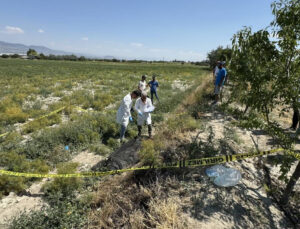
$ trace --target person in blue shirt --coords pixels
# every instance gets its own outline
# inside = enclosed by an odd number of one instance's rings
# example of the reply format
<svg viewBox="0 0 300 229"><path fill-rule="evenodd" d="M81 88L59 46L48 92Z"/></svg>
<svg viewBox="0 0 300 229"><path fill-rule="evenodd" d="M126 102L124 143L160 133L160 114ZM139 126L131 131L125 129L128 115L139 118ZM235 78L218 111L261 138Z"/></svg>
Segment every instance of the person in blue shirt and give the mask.
<svg viewBox="0 0 300 229"><path fill-rule="evenodd" d="M226 62L224 61L222 62L223 68L225 71L225 77L223 81L223 86L228 83L228 73L225 67Z"/></svg>
<svg viewBox="0 0 300 229"><path fill-rule="evenodd" d="M159 86L158 82L156 80L156 76L153 76L152 78L152 82L151 80L148 84L150 88L151 97L152 105L153 103L153 96L154 94L156 98L159 102L159 98L157 94L157 89Z"/></svg>
<svg viewBox="0 0 300 229"><path fill-rule="evenodd" d="M215 104L219 101L219 96L221 92L222 88L223 87L225 78L227 73L225 68L223 68L223 62L220 62L218 66L219 70L218 74L216 78L215 84L215 88L214 92L215 96L215 101L212 103Z"/></svg>

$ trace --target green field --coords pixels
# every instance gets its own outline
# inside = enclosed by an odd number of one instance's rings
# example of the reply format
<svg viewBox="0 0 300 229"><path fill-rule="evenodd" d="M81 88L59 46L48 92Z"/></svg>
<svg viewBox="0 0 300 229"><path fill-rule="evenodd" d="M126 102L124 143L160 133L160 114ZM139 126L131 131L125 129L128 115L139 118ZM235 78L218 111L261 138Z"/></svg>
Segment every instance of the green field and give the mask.
<svg viewBox="0 0 300 229"><path fill-rule="evenodd" d="M155 101L156 110L153 114L154 126L164 119L165 114L172 111L183 99L188 93L196 87L207 72L205 68L188 64L168 63L121 63L99 62L46 61L11 59L0 59L0 134L9 133L8 135L0 137L0 167L13 171L26 172L47 172L59 163L69 161L73 155L85 149L97 154L106 155L119 146L117 141L119 134L119 128L115 121L116 111L122 98L131 91L136 89L142 74L147 74L149 81L154 73L160 85L158 92L161 102ZM29 181L24 178L10 178L2 175L0 182L4 185L0 189L0 194L6 195L11 191L20 192ZM136 126L131 124L126 134L128 138L136 137ZM38 118L62 107L66 107L62 111L44 118ZM73 107L78 107L89 110L87 112L80 112ZM67 145L71 148L67 151L63 149ZM10 179L16 179L11 186Z"/></svg>
<svg viewBox="0 0 300 229"><path fill-rule="evenodd" d="M160 89L161 91L160 96L165 99L179 91L172 90L172 82L179 79L181 86L191 85L195 79L199 78L204 69L190 65L172 64L138 64L98 62L43 61L13 60L0 59L0 76L1 80L0 87L0 117L1 128L0 133L12 128L12 124L20 122L22 123L40 116L65 105L76 105L85 109L90 108L94 110L101 111L106 107L118 101L127 93L132 90L137 88L138 82L142 74L146 74L150 76L156 74L161 85ZM147 80L151 80L149 76Z"/></svg>

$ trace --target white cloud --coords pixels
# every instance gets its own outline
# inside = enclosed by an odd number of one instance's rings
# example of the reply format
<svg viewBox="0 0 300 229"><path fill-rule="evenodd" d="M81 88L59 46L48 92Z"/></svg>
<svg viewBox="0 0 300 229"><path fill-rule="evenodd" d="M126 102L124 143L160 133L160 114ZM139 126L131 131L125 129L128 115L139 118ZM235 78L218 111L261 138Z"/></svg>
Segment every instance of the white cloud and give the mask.
<svg viewBox="0 0 300 229"><path fill-rule="evenodd" d="M45 31L41 29L39 29L38 32L40 33L44 33Z"/></svg>
<svg viewBox="0 0 300 229"><path fill-rule="evenodd" d="M2 33L9 34L23 34L24 32L21 28L17 27L10 26L6 26L4 31L2 31Z"/></svg>
<svg viewBox="0 0 300 229"><path fill-rule="evenodd" d="M136 47L142 47L144 45L142 43L138 43L134 42L130 44L131 46Z"/></svg>
<svg viewBox="0 0 300 229"><path fill-rule="evenodd" d="M90 40L89 39L88 37L82 37L81 40L86 41Z"/></svg>

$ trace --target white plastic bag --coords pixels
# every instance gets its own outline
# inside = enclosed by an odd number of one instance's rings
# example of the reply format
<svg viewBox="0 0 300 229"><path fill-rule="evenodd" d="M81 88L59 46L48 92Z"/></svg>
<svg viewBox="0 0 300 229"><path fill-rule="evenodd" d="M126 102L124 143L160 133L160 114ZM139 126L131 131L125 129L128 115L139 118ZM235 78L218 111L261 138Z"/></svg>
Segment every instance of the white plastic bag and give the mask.
<svg viewBox="0 0 300 229"><path fill-rule="evenodd" d="M238 184L241 179L241 174L238 170L230 168L227 168L221 165L216 165L206 169L206 175L214 179L214 183L218 186L225 187L233 186L237 184Z"/></svg>
<svg viewBox="0 0 300 229"><path fill-rule="evenodd" d="M211 167L206 169L206 172L207 176L212 177L217 177L223 174L227 168L221 165L215 165Z"/></svg>
<svg viewBox="0 0 300 229"><path fill-rule="evenodd" d="M214 183L218 186L225 187L234 186L239 183L239 182L241 179L241 175L240 171L239 171L235 169L230 168L226 168L225 172L221 175L217 177L214 179Z"/></svg>

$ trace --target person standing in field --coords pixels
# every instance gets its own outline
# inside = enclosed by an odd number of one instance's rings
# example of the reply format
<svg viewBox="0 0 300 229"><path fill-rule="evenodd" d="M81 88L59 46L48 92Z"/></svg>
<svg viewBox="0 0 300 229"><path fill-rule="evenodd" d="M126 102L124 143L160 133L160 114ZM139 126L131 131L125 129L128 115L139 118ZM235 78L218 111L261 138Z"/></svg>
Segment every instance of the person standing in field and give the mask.
<svg viewBox="0 0 300 229"><path fill-rule="evenodd" d="M222 62L223 68L224 70L225 68L225 73L226 73L225 77L223 81L223 85L227 84L228 80L228 74L227 70L225 66L226 62L224 61Z"/></svg>
<svg viewBox="0 0 300 229"><path fill-rule="evenodd" d="M217 61L215 68L213 70L213 83L215 86L215 83L219 70L218 66L220 62L221 61Z"/></svg>
<svg viewBox="0 0 300 229"><path fill-rule="evenodd" d="M296 103L294 103L293 106L293 113L292 124L290 128L294 130L296 130L299 123L299 116L300 116L299 112L299 108L298 108ZM298 103L300 102L299 100Z"/></svg>
<svg viewBox="0 0 300 229"><path fill-rule="evenodd" d="M214 93L215 97L215 101L211 104L215 104L219 101L219 97L223 86L224 80L226 76L226 70L227 69L223 68L223 62L220 62L218 66L219 70L218 74L216 78L215 85Z"/></svg>
<svg viewBox="0 0 300 229"><path fill-rule="evenodd" d="M159 102L159 98L157 94L157 89L159 86L158 82L156 80L156 76L154 75L153 74L152 81L151 80L148 84L150 88L151 98L152 104L153 102L153 96L154 94L156 98Z"/></svg>
<svg viewBox="0 0 300 229"><path fill-rule="evenodd" d="M130 120L131 123L133 120L131 114L132 103L135 98L136 100L139 96L140 98L140 91L138 90L136 90L126 95L123 99L117 112L117 117L116 119L117 123L121 125L120 132L120 142L124 142L125 140L125 133Z"/></svg>
<svg viewBox="0 0 300 229"><path fill-rule="evenodd" d="M146 79L146 75L142 75L142 78L138 85L138 88L141 92L146 91L147 85Z"/></svg>
<svg viewBox="0 0 300 229"><path fill-rule="evenodd" d="M148 128L149 139L150 138L152 137L152 128L151 124L152 124L151 118L151 114L150 114L154 109L154 108L151 101L147 96L147 94L144 90L141 95L141 98L138 98L135 104L135 109L138 114L137 122L138 128L138 137L141 137L142 127L146 121Z"/></svg>

